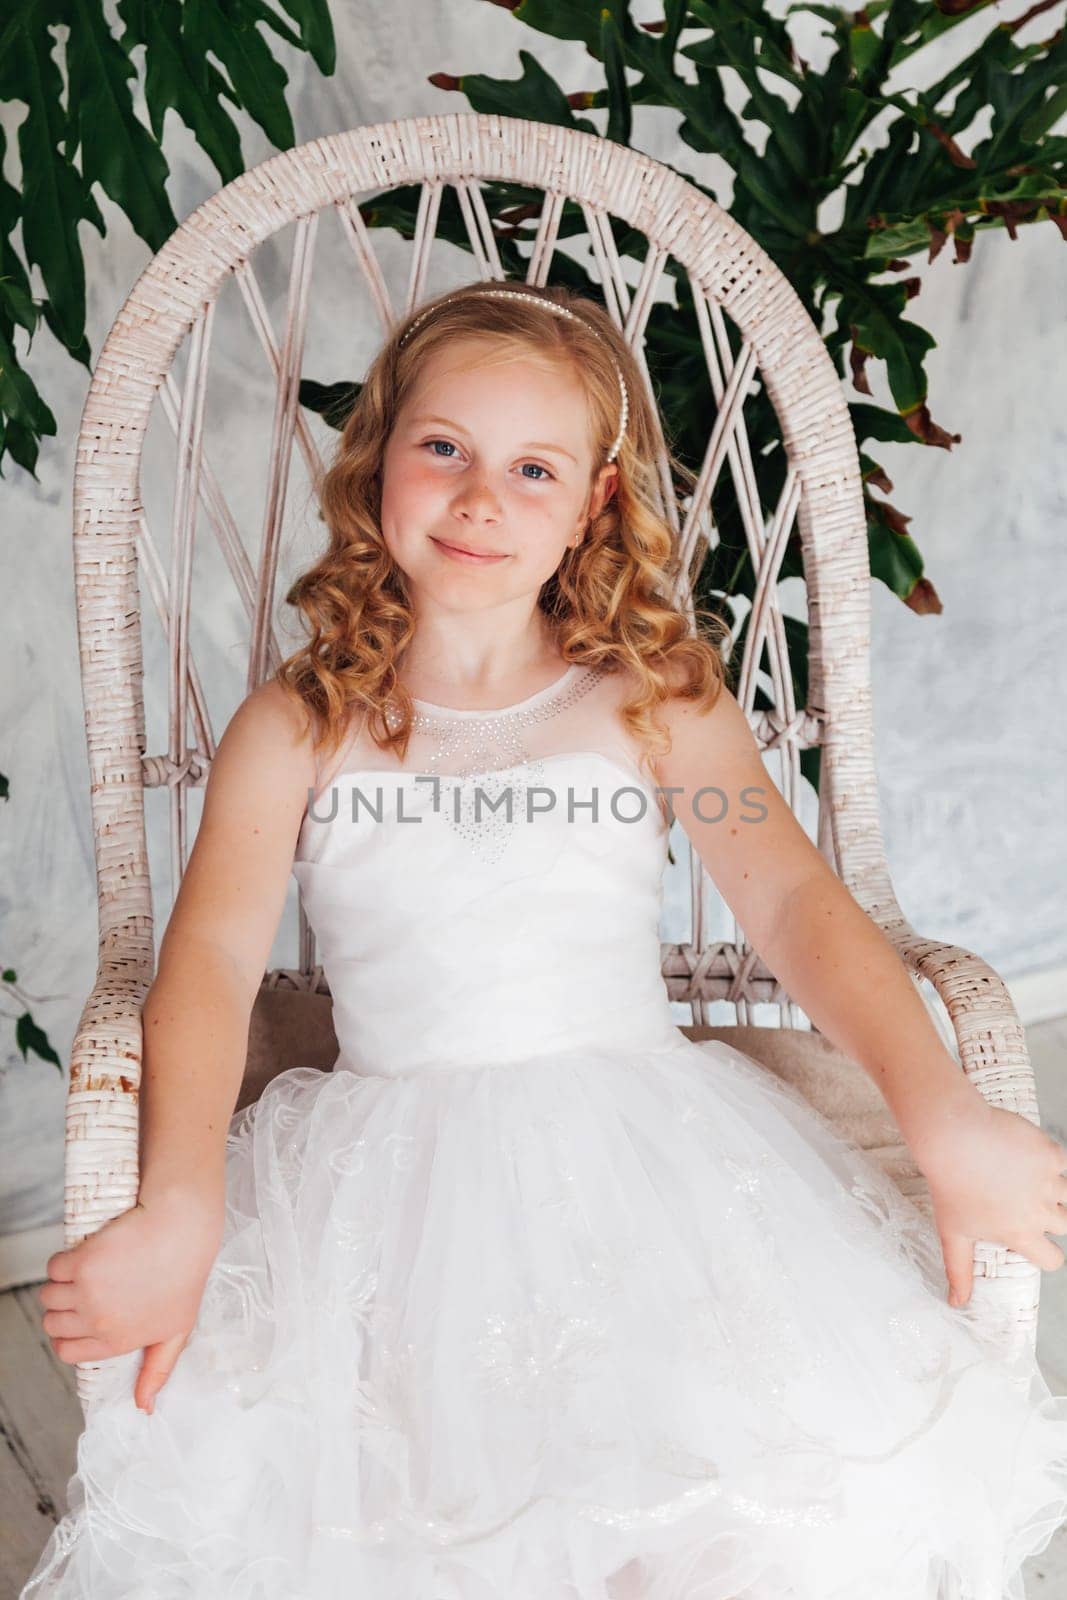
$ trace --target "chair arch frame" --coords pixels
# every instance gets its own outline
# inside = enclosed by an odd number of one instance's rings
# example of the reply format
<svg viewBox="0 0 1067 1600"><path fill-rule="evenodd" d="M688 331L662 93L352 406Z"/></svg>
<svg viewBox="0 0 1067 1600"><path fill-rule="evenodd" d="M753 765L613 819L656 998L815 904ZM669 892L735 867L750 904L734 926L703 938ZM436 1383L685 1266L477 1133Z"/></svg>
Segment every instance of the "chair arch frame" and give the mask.
<svg viewBox="0 0 1067 1600"><path fill-rule="evenodd" d="M133 1204L138 1191L137 1110L142 1044L140 1011L154 975L153 914L143 791L156 783L171 788L175 882L184 862L184 788L206 781L212 745L187 632L192 536L201 502L212 517L251 621L249 690L280 660L270 626L274 570L291 446L302 449L313 482L322 465L296 400L313 242L320 212L334 208L362 265L384 328L395 314L354 196L416 183L424 186L404 314L420 299L442 187L455 185L482 278L502 275L479 183L504 179L542 190L546 195L528 281L545 282L565 198L582 204L609 305L622 327L642 328L658 268L670 254L692 282L721 422L705 465L711 475L726 456L746 467L731 419L756 366L777 415L788 460L786 489L768 531L751 620L758 641L775 625L774 577L794 515L801 537L809 613L808 706L748 715L762 748L821 746L819 845L857 901L885 932L916 981L929 980L948 1010L964 1070L990 1101L1039 1120L1034 1080L1021 1025L1002 979L975 953L919 935L907 922L893 892L879 821L869 678L870 579L865 512L856 442L840 378L799 297L772 260L723 208L664 164L592 134L500 115L455 113L356 127L283 152L242 174L193 211L146 266L117 317L95 366L81 421L74 481L74 548L78 625L99 900L99 973L76 1030L67 1103L65 1230L69 1247ZM235 276L278 379L261 569L254 573L202 453L204 393L215 303L228 276ZM690 1001L697 1022L711 999L731 999L742 1022L752 1000L789 1001L754 951L704 943L698 931L691 942L665 947L663 970L671 999ZM179 463L169 582L150 544L140 494L140 454L157 394L177 436ZM168 625L171 658L170 749L164 756L146 754L139 572ZM1041 1271L1007 1248L979 1241L975 1251L976 1290L997 1278L1023 1338L1035 1337ZM257 246L290 224L296 226L287 328L281 344L273 336L249 262ZM608 217L617 216L649 238L649 259L627 306ZM735 321L743 344L731 371L722 336L724 314ZM184 340L190 340L185 388L179 395L171 367ZM694 930L701 930L703 874L694 873ZM82 1363L78 1391L87 1400L98 1363ZM187 744L189 718L201 731L198 747Z"/></svg>

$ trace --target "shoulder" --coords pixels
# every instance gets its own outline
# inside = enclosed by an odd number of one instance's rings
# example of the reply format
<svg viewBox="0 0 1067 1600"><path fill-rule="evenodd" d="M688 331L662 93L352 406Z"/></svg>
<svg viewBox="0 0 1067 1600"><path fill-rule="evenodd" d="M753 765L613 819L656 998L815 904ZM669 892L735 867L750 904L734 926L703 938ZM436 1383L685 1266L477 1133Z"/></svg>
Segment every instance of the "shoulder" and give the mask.
<svg viewBox="0 0 1067 1600"><path fill-rule="evenodd" d="M694 781L699 773L712 767L750 773L762 768L762 758L748 719L727 683L721 680L705 695L692 695L687 692L688 677L680 665L669 662L664 674L671 689L667 699L656 708L655 716L670 740L670 749L658 758L655 766L666 783L679 776L686 782Z"/></svg>
<svg viewBox="0 0 1067 1600"><path fill-rule="evenodd" d="M252 690L236 708L219 744L210 772L229 780L238 774L244 782L255 779L271 786L263 791L277 799L299 796L302 801L314 781L315 755L313 744L314 723L308 709L275 678Z"/></svg>
<svg viewBox="0 0 1067 1600"><path fill-rule="evenodd" d="M694 697L688 693L689 676L679 662L666 662L661 672L668 689L667 697L655 706L654 718L670 735L679 734L684 740L696 729L698 738L714 725L717 731L731 729L743 739L749 728L748 720L725 681L714 685L708 695ZM635 698L643 692L643 680L634 668L624 665L613 670L612 679L618 686L617 698L622 702Z"/></svg>

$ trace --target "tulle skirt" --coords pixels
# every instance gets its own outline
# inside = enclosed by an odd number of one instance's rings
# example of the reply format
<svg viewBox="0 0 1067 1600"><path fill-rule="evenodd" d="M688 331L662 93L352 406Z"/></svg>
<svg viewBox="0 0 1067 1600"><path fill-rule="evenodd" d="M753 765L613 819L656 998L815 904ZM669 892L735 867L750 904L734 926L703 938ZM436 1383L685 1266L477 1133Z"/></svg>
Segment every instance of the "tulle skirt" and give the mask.
<svg viewBox="0 0 1067 1600"><path fill-rule="evenodd" d="M1001 1336L982 1329L975 1305L951 1309L937 1231L867 1154L851 1146L790 1086L728 1044L696 1045L682 1037L663 1051L574 1051L397 1077L295 1068L279 1075L228 1129L226 1231L189 1341L148 1416L131 1399L142 1351L109 1360L85 1421L63 1516L22 1593L24 1600L716 1600L1024 1600L1020 1568L1067 1518L1067 1398L1054 1397L1030 1355L1007 1359Z"/></svg>

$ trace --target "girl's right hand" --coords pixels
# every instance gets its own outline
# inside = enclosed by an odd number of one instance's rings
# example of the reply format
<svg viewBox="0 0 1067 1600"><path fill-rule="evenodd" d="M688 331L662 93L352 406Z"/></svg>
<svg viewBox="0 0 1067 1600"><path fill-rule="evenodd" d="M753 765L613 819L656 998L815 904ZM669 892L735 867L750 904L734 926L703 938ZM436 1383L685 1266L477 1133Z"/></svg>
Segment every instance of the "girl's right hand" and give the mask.
<svg viewBox="0 0 1067 1600"><path fill-rule="evenodd" d="M41 1323L58 1358L69 1363L106 1359L144 1347L145 1357L135 1386L134 1399L139 1408L151 1413L155 1396L167 1380L195 1324L206 1281L223 1239L224 1203L222 1196L209 1200L200 1192L141 1200L72 1248L55 1253L47 1263L49 1280L37 1294L46 1311Z"/></svg>

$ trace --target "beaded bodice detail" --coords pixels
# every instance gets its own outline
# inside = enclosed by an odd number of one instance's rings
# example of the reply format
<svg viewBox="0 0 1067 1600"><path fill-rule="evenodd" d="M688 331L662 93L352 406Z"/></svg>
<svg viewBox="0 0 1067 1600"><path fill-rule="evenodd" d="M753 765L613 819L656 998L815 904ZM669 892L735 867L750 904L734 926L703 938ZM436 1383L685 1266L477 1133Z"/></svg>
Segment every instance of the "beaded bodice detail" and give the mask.
<svg viewBox="0 0 1067 1600"><path fill-rule="evenodd" d="M466 710L436 706L417 699L412 731L430 736L437 743L428 763L466 776L531 759L523 743L523 729L560 716L606 677L601 668L583 668L573 663L560 678L515 706L496 711Z"/></svg>
<svg viewBox="0 0 1067 1600"><path fill-rule="evenodd" d="M507 847L517 821L529 814L532 797L547 781L544 763L527 735L527 730L560 716L604 679L603 671L572 665L560 679L516 706L495 712L468 712L417 701L412 733L430 745L422 751L423 776L438 780L442 812L471 849L486 862L498 861Z"/></svg>
<svg viewBox="0 0 1067 1600"><path fill-rule="evenodd" d="M319 775L312 812L338 779L359 778L376 791L392 777L410 776L429 787L435 810L465 842L471 854L489 865L499 861L510 845L516 824L532 825L550 796L556 794L554 763L568 753L601 758L612 771L615 789L634 782L644 797L642 804L654 805L662 817L666 809L643 754L619 721L618 712L623 693L618 679L604 669L573 664L553 682L513 707L490 711L449 708L416 698L405 760L380 750L367 735L358 730L334 760L332 777ZM393 709L385 718L391 729L399 724L399 712Z"/></svg>
<svg viewBox="0 0 1067 1600"><path fill-rule="evenodd" d="M625 686L613 673L574 663L561 678L518 705L493 712L457 710L418 701L405 761L358 732L319 785L301 828L293 867L334 1000L334 1023L344 1060L391 1073L484 1060L501 1060L608 1040L672 1044L677 1034L660 968L660 919L668 827L653 780L617 714Z"/></svg>

